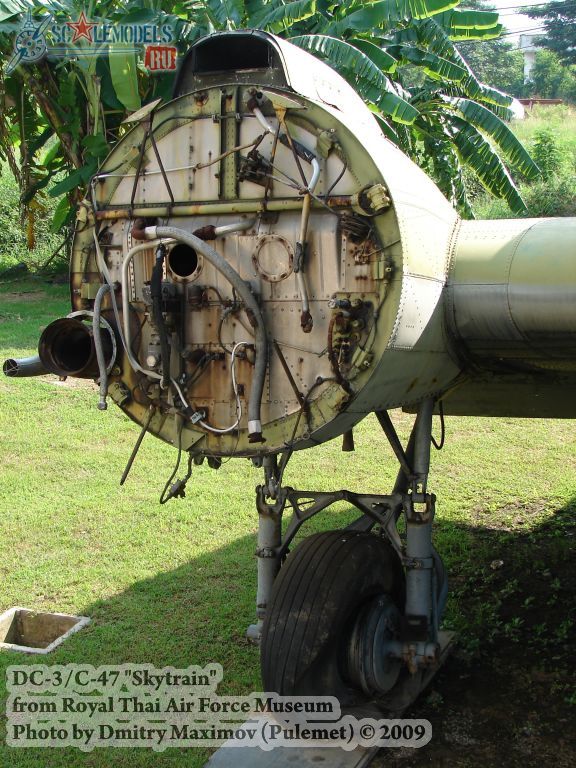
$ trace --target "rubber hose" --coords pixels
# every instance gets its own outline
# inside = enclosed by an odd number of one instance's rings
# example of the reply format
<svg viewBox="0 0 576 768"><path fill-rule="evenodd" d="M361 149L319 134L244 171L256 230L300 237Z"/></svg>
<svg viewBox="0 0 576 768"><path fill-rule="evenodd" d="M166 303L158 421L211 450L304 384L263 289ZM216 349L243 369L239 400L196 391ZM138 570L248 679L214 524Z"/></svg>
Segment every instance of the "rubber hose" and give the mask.
<svg viewBox="0 0 576 768"><path fill-rule="evenodd" d="M164 389L168 388L170 381L170 347L162 310L162 287L163 267L165 255L165 248L160 244L156 251L156 260L152 272L150 285L151 289L152 305L154 322L158 330L160 341L160 345L162 365L162 376L161 385Z"/></svg>
<svg viewBox="0 0 576 768"><path fill-rule="evenodd" d="M108 387L108 378L107 365L101 337L102 330L100 324L102 300L105 294L111 290L109 284L105 283L99 289L95 299L93 313L93 337L99 372L99 393L100 397L98 405L98 410L106 410L107 406L106 399Z"/></svg>

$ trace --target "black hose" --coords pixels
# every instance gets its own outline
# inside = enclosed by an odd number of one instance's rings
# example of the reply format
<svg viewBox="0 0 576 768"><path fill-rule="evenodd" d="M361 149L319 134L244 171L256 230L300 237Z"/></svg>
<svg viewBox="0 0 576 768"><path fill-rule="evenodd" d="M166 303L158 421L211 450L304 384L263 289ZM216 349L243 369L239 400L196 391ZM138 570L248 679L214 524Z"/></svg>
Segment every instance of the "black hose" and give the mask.
<svg viewBox="0 0 576 768"><path fill-rule="evenodd" d="M170 348L167 331L162 310L162 287L164 260L166 254L166 250L163 245L159 245L156 251L156 260L152 271L150 287L151 292L153 321L158 331L160 341L160 345L162 369L162 376L161 385L164 389L168 388L170 381Z"/></svg>

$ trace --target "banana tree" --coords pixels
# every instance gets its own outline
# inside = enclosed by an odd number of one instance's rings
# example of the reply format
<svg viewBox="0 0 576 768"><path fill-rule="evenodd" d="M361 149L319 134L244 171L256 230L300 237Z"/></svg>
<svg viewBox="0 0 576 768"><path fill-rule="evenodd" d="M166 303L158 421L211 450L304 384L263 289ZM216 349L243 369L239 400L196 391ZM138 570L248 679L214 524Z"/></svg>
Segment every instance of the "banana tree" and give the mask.
<svg viewBox="0 0 576 768"><path fill-rule="evenodd" d="M133 24L170 25L181 52L196 38L220 29L255 28L268 30L317 55L340 72L357 90L375 114L387 136L431 173L444 191L463 213L471 215L461 173L467 166L491 193L506 200L516 214L525 210L511 173L532 179L537 173L537 167L506 125L511 98L478 80L455 46L458 41L497 38L502 30L495 12L458 10L459 0L353 0L344 5L330 0L132 0L128 3L111 0L86 5L80 0L0 0L0 49L5 63L12 55L14 35L30 11L38 21L50 14L54 21L64 24L84 12L87 19L106 20L110 25ZM152 75L144 69L135 51L102 48L90 59L82 55L86 42L79 40L66 59L48 54L35 64L22 65L0 78L0 148L22 185L23 202L28 205L57 176L50 193L61 197L54 221L55 229L70 220L72 207L101 160L122 134L122 120L142 104L170 93L172 75ZM14 144L19 145L20 165L15 161ZM23 127L16 136L10 125Z"/></svg>

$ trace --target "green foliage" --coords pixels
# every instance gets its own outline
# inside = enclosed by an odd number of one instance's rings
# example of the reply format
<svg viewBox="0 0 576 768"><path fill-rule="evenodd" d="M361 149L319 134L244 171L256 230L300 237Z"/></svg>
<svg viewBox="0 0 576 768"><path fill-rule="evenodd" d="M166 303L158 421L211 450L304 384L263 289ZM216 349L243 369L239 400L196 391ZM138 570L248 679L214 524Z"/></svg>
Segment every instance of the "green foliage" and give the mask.
<svg viewBox="0 0 576 768"><path fill-rule="evenodd" d="M506 133L504 120L511 97L481 82L453 43L457 40L490 40L501 34L497 13L458 9L459 0L353 0L343 5L321 0L199 0L188 4L167 0L130 0L126 3L104 0L91 13L113 24L142 22L173 27L181 52L198 38L217 29L263 28L283 36L325 60L351 83L378 117L385 133L416 161L423 159L423 147L442 146L442 151L427 165L445 193L464 212L470 212L462 179L463 166L471 168L493 194L502 197L516 211L523 205L508 169L530 175L530 164L514 137ZM60 201L55 225L65 221L99 163L123 133L121 123L128 113L160 96L168 97L173 76L154 77L139 65L133 53L103 49L99 57L46 58L34 66L21 66L0 84L0 107L4 93L5 110L0 110L0 145L18 177L16 158L9 155L16 140L21 148L23 200L29 201L57 174L64 174L51 193L66 196L70 208ZM59 24L77 18L85 3L81 0L12 0L14 13L0 21L0 49L7 59L12 52L14 27L28 7L41 19L49 12ZM482 125L470 122L461 102L477 103ZM50 154L41 153L46 141L55 136L58 140ZM19 137L10 127L19 126Z"/></svg>
<svg viewBox="0 0 576 768"><path fill-rule="evenodd" d="M533 156L540 169L540 173L544 181L548 181L559 174L562 167L562 158L560 149L557 141L553 133L548 129L541 129L536 132L532 152Z"/></svg>
<svg viewBox="0 0 576 768"><path fill-rule="evenodd" d="M490 83L499 89L516 97L524 96L524 61L522 51L513 48L510 44L501 39L494 40L484 41L463 42L458 45L459 50L471 68L482 81Z"/></svg>
<svg viewBox="0 0 576 768"><path fill-rule="evenodd" d="M576 64L576 6L573 0L555 0L543 6L529 8L526 14L535 19L543 19L546 35L537 40L539 44L558 54L561 61L566 64Z"/></svg>
<svg viewBox="0 0 576 768"><path fill-rule="evenodd" d="M538 171L537 161L535 162L507 125L488 109L480 104L467 99L460 98L453 101L453 105L469 123L482 131L491 138L509 160L514 168L528 178L536 178Z"/></svg>
<svg viewBox="0 0 576 768"><path fill-rule="evenodd" d="M138 82L136 54L132 52L121 53L116 49L110 52L109 59L110 73L116 97L127 110L131 112L138 110L141 105Z"/></svg>
<svg viewBox="0 0 576 768"><path fill-rule="evenodd" d="M511 126L516 136L527 146L531 146L538 131L543 129L551 131L561 150L563 165L562 173L569 175L576 170L576 109L567 105L556 105L550 106L536 105L527 111L525 119L513 121Z"/></svg>
<svg viewBox="0 0 576 768"><path fill-rule="evenodd" d="M576 176L569 178L557 176L545 181L540 181L530 184L520 184L520 190L527 209L519 215L523 217L576 217ZM510 211L501 201L482 196L474 206L474 211L477 217L483 219L501 219L510 217Z"/></svg>
<svg viewBox="0 0 576 768"><path fill-rule="evenodd" d="M541 169L537 179L527 183L520 183L519 188L528 210L519 215L531 217L576 216L576 112L568 107L560 105L552 107L535 107L528 112L524 120L514 121L512 128L530 149L531 155ZM480 190L472 177L466 176L465 181L475 214L480 218L509 218L510 212L501 201L492 199Z"/></svg>
<svg viewBox="0 0 576 768"><path fill-rule="evenodd" d="M576 65L566 66L554 52L543 49L536 51L535 62L530 74L530 80L524 88L527 95L543 98L561 98L571 103L576 103Z"/></svg>
<svg viewBox="0 0 576 768"><path fill-rule="evenodd" d="M22 218L18 185L5 164L0 164L0 276L18 264L25 264L29 270L34 270L43 265L62 242L62 235L56 235L50 231L50 223L56 208L54 202L43 192L38 194L33 205ZM28 218L33 217L35 236L35 245L31 249L27 240Z"/></svg>

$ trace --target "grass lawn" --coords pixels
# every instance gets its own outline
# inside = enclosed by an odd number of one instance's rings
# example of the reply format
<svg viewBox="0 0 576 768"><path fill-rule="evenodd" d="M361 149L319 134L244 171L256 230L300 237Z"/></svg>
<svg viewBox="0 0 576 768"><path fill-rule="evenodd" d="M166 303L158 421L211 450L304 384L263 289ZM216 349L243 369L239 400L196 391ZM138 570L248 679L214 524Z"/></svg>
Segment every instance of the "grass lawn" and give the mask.
<svg viewBox="0 0 576 768"><path fill-rule="evenodd" d="M537 132L543 130L551 131L562 150L566 162L574 171L576 159L576 135L574 130L576 122L576 110L573 106L565 105L543 106L536 105L531 109L526 109L526 117L522 120L513 120L511 126L516 136L529 148Z"/></svg>
<svg viewBox="0 0 576 768"><path fill-rule="evenodd" d="M97 411L97 388L90 382L64 382L48 376L18 381L0 377L0 522L1 564L0 611L15 605L88 615L93 622L48 657L50 663L82 662L96 665L139 662L180 667L217 661L225 668L220 693L246 693L260 688L257 651L243 637L254 616L256 515L252 493L261 476L246 459L229 461L218 471L196 467L185 498L160 507L158 495L172 469L176 452L147 436L125 487L118 482L139 430L113 406L105 413ZM421 703L436 728L433 744L407 765L444 765L434 750L449 745L452 765L497 765L486 756L478 763L463 739L450 741L449 713L472 707L478 698L488 709L505 694L510 697L510 713L525 722L535 697L543 704L543 716L557 723L536 733L541 740L531 753L545 755L564 728L557 720L573 718L576 695L573 684L574 607L569 589L574 587L574 490L576 486L576 439L572 422L471 419L448 419L447 446L434 455L430 487L438 496L436 545L445 558L453 588L446 624L460 631L460 649L432 692ZM397 469L376 421L368 417L356 431L356 453L341 453L338 440L294 457L284 482L322 490L343 486L360 491L387 492ZM0 346L2 358L32 354L42 326L68 311L67 288L34 282L0 285ZM171 750L158 754L146 749L101 749L85 754L73 749L17 750L0 745L1 768L201 766L208 754L197 750ZM342 526L352 516L345 506L312 521L307 530ZM0 666L39 661L11 652L0 652ZM412 418L396 413L395 421L405 436ZM502 750L516 748L514 740L502 739ZM506 676L508 670L519 671L511 683Z"/></svg>

